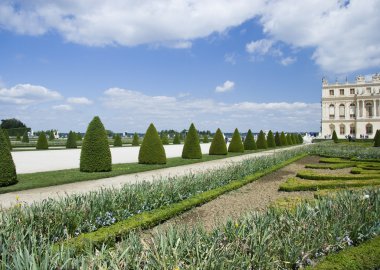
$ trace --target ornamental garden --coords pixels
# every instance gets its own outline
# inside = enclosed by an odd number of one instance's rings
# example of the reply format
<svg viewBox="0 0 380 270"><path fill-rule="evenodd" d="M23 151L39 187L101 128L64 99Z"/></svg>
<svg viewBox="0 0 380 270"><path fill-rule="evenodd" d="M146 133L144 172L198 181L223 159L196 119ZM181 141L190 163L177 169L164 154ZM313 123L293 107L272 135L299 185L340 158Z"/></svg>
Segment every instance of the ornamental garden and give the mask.
<svg viewBox="0 0 380 270"><path fill-rule="evenodd" d="M119 188L105 188L87 193L83 192L58 199L50 199L28 204L16 196L13 207L3 208L0 217L0 261L4 269L301 269L375 269L380 266L380 195L380 131L373 141L346 142L338 139L305 145L300 134L260 131L256 139L249 129L243 141L236 128L228 145L220 128L211 136L200 137L195 125L191 124L185 138L175 135L172 144L183 144L181 158L167 158L164 145L169 144L167 135L158 133L154 125L150 124L142 141L134 134L131 144L139 147L138 164L113 164L110 146L119 147L123 145L122 137L117 136L110 142L100 117L95 117L89 124L83 141L78 140L77 133L69 132L66 144L66 148L77 148L80 141L80 169L17 175L12 156L10 138L3 129L0 133L0 193L16 192L46 186L107 178L119 175L210 161L246 155L244 159L209 171L129 184ZM46 149L50 146L47 134L41 133L36 144L36 149ZM202 154L201 142L210 142L208 155ZM226 213L226 219L218 220L211 218L216 213L221 216ZM24 133L22 140L26 143L29 137ZM196 222L191 217L199 217Z"/></svg>

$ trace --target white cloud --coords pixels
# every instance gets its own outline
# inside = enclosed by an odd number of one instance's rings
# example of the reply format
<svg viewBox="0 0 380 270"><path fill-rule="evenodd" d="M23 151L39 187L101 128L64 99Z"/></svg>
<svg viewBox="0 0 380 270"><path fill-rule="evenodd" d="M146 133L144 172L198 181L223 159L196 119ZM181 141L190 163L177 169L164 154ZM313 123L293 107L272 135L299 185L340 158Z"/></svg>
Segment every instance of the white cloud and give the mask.
<svg viewBox="0 0 380 270"><path fill-rule="evenodd" d="M67 102L72 104L89 105L93 103L94 102L85 97L69 97L71 98L67 98Z"/></svg>
<svg viewBox="0 0 380 270"><path fill-rule="evenodd" d="M220 93L227 92L233 90L235 86L235 83L232 81L227 80L227 81L224 82L223 85L218 86L215 88L215 92Z"/></svg>
<svg viewBox="0 0 380 270"><path fill-rule="evenodd" d="M58 105L52 106L53 109L61 111L70 111L72 110L72 106L71 106L67 104L60 104L62 105Z"/></svg>
<svg viewBox="0 0 380 270"><path fill-rule="evenodd" d="M225 62L229 63L233 65L235 65L237 61L236 62L236 57L237 57L235 53L228 53L230 54L225 54L224 58Z"/></svg>
<svg viewBox="0 0 380 270"><path fill-rule="evenodd" d="M251 54L255 54L264 55L268 53L272 47L273 43L275 43L271 40L267 39L260 39L262 40L253 41L247 44L246 45L246 51Z"/></svg>
<svg viewBox="0 0 380 270"><path fill-rule="evenodd" d="M62 98L61 94L55 91L50 90L42 86L27 84L19 84L9 88L4 88L0 89L0 102L7 103L22 105L29 105L38 103L51 101L58 100Z"/></svg>
<svg viewBox="0 0 380 270"><path fill-rule="evenodd" d="M281 59L280 63L285 66L287 66L292 64L298 59L295 57L288 57Z"/></svg>

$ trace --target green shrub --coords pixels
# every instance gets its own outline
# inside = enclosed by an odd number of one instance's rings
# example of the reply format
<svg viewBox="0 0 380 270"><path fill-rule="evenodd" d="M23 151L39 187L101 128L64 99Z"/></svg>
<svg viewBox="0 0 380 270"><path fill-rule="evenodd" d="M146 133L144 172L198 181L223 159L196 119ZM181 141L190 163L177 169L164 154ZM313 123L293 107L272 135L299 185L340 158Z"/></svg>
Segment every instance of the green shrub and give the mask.
<svg viewBox="0 0 380 270"><path fill-rule="evenodd" d="M214 136L211 144L209 150L209 155L227 155L227 149L225 139L220 129L218 128Z"/></svg>
<svg viewBox="0 0 380 270"><path fill-rule="evenodd" d="M257 149L267 149L268 147L264 132L261 129L257 139L256 146L257 144Z"/></svg>
<svg viewBox="0 0 380 270"><path fill-rule="evenodd" d="M256 150L257 148L256 143L254 139L254 137L251 131L251 129L249 129L247 133L246 137L244 141L244 149L247 150Z"/></svg>
<svg viewBox="0 0 380 270"><path fill-rule="evenodd" d="M139 155L138 159L140 164L166 164L166 154L161 140L156 129L152 123L151 123L147 130L142 143L139 151Z"/></svg>
<svg viewBox="0 0 380 270"><path fill-rule="evenodd" d="M162 144L165 145L169 145L168 134L164 132L162 132L160 137L161 137Z"/></svg>
<svg viewBox="0 0 380 270"><path fill-rule="evenodd" d="M301 134L298 134L298 139L300 144L304 143L303 142L303 138Z"/></svg>
<svg viewBox="0 0 380 270"><path fill-rule="evenodd" d="M281 146L281 140L279 132L276 132L275 135L275 142L276 146Z"/></svg>
<svg viewBox="0 0 380 270"><path fill-rule="evenodd" d="M197 132L193 123L192 123L190 127L184 143L184 145L182 153L182 158L187 159L201 159L202 157L201 146L200 148L199 138Z"/></svg>
<svg viewBox="0 0 380 270"><path fill-rule="evenodd" d="M244 146L242 142L241 137L237 128L236 128L234 132L230 143L228 148L228 152L240 152L240 153L244 152Z"/></svg>
<svg viewBox="0 0 380 270"><path fill-rule="evenodd" d="M80 171L85 172L97 172L112 171L112 159L108 141L108 137L105 129L99 117L97 115L89 124L83 141L80 158Z"/></svg>
<svg viewBox="0 0 380 270"><path fill-rule="evenodd" d="M19 135L16 136L16 141L21 141L21 136Z"/></svg>
<svg viewBox="0 0 380 270"><path fill-rule="evenodd" d="M285 132L281 132L280 138L281 146L287 146L288 144L286 137L284 133Z"/></svg>
<svg viewBox="0 0 380 270"><path fill-rule="evenodd" d="M180 134L177 132L176 131L175 136L173 142L173 144L178 144L176 145L181 144L180 138Z"/></svg>
<svg viewBox="0 0 380 270"><path fill-rule="evenodd" d="M295 144L299 144L300 143L298 139L298 135L297 134L293 134L291 135L293 143Z"/></svg>
<svg viewBox="0 0 380 270"><path fill-rule="evenodd" d="M115 135L114 143L114 147L122 147L122 140L120 135L118 134Z"/></svg>
<svg viewBox="0 0 380 270"><path fill-rule="evenodd" d="M338 139L335 129L333 132L332 139L335 143L338 143Z"/></svg>
<svg viewBox="0 0 380 270"><path fill-rule="evenodd" d="M6 136L5 137L4 132L1 128L0 131L0 187L4 186L8 186L17 183L17 177L16 170L10 150Z"/></svg>
<svg viewBox="0 0 380 270"><path fill-rule="evenodd" d="M48 149L48 143L45 132L41 132L39 135L36 146L36 149L40 150L44 150Z"/></svg>
<svg viewBox="0 0 380 270"><path fill-rule="evenodd" d="M139 146L139 137L137 133L134 133L133 139L132 142L132 146Z"/></svg>
<svg viewBox="0 0 380 270"><path fill-rule="evenodd" d="M22 142L27 143L29 143L29 138L28 133L29 132L25 131L22 138Z"/></svg>
<svg viewBox="0 0 380 270"><path fill-rule="evenodd" d="M374 147L380 147L380 130L377 130L374 138Z"/></svg>
<svg viewBox="0 0 380 270"><path fill-rule="evenodd" d="M293 145L294 144L292 140L291 135L289 132L286 136L287 144L288 145Z"/></svg>
<svg viewBox="0 0 380 270"><path fill-rule="evenodd" d="M268 132L267 139L267 144L268 148L272 148L276 147L276 144L275 139L271 130Z"/></svg>
<svg viewBox="0 0 380 270"><path fill-rule="evenodd" d="M66 143L66 148L70 149L74 149L77 148L77 143L76 141L77 137L75 132L71 131L70 131L68 135L68 137Z"/></svg>
<svg viewBox="0 0 380 270"><path fill-rule="evenodd" d="M380 173L376 174L367 175L355 174L335 174L337 175L331 174L320 174L313 171L307 170L302 170L304 171L299 171L296 176L303 179L312 180L343 180L341 181L348 180L363 180L376 179L380 179Z"/></svg>
<svg viewBox="0 0 380 270"><path fill-rule="evenodd" d="M209 139L207 134L203 135L203 143L209 143Z"/></svg>
<svg viewBox="0 0 380 270"><path fill-rule="evenodd" d="M55 140L54 132L52 129L49 134L49 141L51 141Z"/></svg>
<svg viewBox="0 0 380 270"><path fill-rule="evenodd" d="M77 141L82 141L83 137L82 139L82 135L79 131L76 135L77 135L76 138Z"/></svg>

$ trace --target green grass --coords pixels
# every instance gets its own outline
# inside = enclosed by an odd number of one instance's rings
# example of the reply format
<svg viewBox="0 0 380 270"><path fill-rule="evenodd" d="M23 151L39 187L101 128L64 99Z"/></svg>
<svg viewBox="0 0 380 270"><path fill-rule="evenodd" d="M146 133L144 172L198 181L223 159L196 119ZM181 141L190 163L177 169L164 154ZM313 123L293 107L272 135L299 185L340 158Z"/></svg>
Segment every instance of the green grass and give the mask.
<svg viewBox="0 0 380 270"><path fill-rule="evenodd" d="M251 150L244 153L229 153L225 156L203 155L203 159L182 159L181 157L169 158L167 160L167 164L161 165L153 165L133 163L117 164L112 164L112 171L108 172L100 172L92 173L80 172L79 169L71 169L55 171L23 174L18 174L18 183L14 185L0 188L0 194L24 190L65 184L77 182L107 178L117 176L148 171L185 165L214 160L232 157L241 155L254 153L264 151L262 150Z"/></svg>
<svg viewBox="0 0 380 270"><path fill-rule="evenodd" d="M313 180L305 180L297 178L289 178L286 182L281 184L279 190L282 191L292 192L293 191L316 191L322 189L330 189L343 188L358 187L371 186L380 185L380 179L356 180L345 180L347 181L339 180L327 180L323 181Z"/></svg>
<svg viewBox="0 0 380 270"><path fill-rule="evenodd" d="M361 270L380 269L380 236L378 236L371 240L365 242L355 247L350 247L339 252L335 254L331 254L324 258L324 260L319 263L314 267L309 267L305 269L326 270L330 269L339 270Z"/></svg>

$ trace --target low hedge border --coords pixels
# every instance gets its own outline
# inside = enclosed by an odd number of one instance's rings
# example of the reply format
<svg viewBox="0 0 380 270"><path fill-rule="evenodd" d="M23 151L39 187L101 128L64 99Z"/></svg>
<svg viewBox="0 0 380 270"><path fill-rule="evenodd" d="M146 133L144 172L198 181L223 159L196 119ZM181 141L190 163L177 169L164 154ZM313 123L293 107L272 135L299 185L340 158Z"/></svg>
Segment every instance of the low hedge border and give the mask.
<svg viewBox="0 0 380 270"><path fill-rule="evenodd" d="M322 163L334 163L332 164L339 163L350 163L354 164L357 162L350 160L337 157L323 157L321 158L320 158L319 162Z"/></svg>
<svg viewBox="0 0 380 270"><path fill-rule="evenodd" d="M329 189L325 189L319 190L314 192L314 198L316 199L320 199L324 197L335 197L338 192L347 191L357 192L358 191L368 190L370 188L380 188L380 185L375 185L370 187L368 186L359 187L343 188Z"/></svg>
<svg viewBox="0 0 380 270"><path fill-rule="evenodd" d="M372 168L370 169L356 168L352 168L351 171L352 174L363 174L367 175L380 174L380 170L376 170Z"/></svg>
<svg viewBox="0 0 380 270"><path fill-rule="evenodd" d="M350 247L343 250L337 253L328 255L319 263L313 267L308 267L305 269L324 270L330 269L339 270L353 270L376 269L380 269L380 236L375 237L375 238L365 242L355 247Z"/></svg>
<svg viewBox="0 0 380 270"><path fill-rule="evenodd" d="M380 185L380 179L360 180L350 180L346 181L336 180L325 181L303 180L298 178L289 178L286 182L280 185L279 190L282 191L292 192L295 191L315 191L323 189L334 189L339 188L356 187L375 186Z"/></svg>
<svg viewBox="0 0 380 270"><path fill-rule="evenodd" d="M312 171L308 170L306 170L298 172L296 176L303 179L312 180L361 180L376 179L380 179L380 173L368 175L357 174L347 175L338 175L322 174L318 174Z"/></svg>
<svg viewBox="0 0 380 270"><path fill-rule="evenodd" d="M224 186L198 194L181 202L173 204L136 215L126 220L118 222L110 226L101 228L96 231L82 234L75 238L72 238L56 244L54 248L67 248L72 250L75 252L82 252L94 248L100 249L103 245L112 246L119 241L131 231L138 228L145 229L150 228L158 224L190 209L210 201L225 193L239 188L258 179L263 176L282 168L302 158L307 156L307 154L302 154L265 170L256 173L239 180L236 180Z"/></svg>
<svg viewBox="0 0 380 270"><path fill-rule="evenodd" d="M334 170L338 169L349 168L354 166L354 164L350 163L340 163L332 164L334 163L328 164L329 163L325 164L307 164L306 163L305 168L316 169L327 169Z"/></svg>

